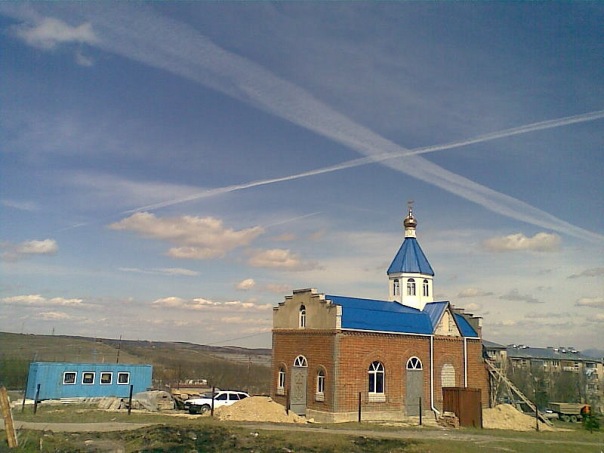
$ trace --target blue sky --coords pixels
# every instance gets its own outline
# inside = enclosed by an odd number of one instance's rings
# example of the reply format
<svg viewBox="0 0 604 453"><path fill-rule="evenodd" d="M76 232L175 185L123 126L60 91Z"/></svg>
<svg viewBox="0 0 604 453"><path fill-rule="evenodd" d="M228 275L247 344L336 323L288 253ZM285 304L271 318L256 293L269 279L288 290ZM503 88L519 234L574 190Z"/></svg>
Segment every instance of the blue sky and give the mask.
<svg viewBox="0 0 604 453"><path fill-rule="evenodd" d="M0 330L16 332L65 334L269 347L273 307L294 289L313 287L325 293L374 298L387 298L386 270L404 238L401 223L411 199L419 222L418 238L435 272L435 295L484 318L484 337L494 342L587 347L604 346L604 158L604 44L601 39L604 6L598 2L523 3L317 2L77 2L4 2L0 4L1 87L0 238L1 255Z"/></svg>

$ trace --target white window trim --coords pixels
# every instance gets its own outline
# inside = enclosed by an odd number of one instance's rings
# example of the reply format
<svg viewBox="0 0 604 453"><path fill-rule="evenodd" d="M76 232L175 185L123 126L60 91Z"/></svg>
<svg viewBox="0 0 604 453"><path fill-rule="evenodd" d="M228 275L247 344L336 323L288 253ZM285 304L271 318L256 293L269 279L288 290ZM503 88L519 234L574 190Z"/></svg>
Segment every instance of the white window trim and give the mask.
<svg viewBox="0 0 604 453"><path fill-rule="evenodd" d="M117 372L117 384L120 385L129 385L130 383L130 372ZM127 378L127 382L120 382L120 379L119 379L121 375L127 375L128 379Z"/></svg>
<svg viewBox="0 0 604 453"><path fill-rule="evenodd" d="M413 278L409 278L407 281L407 295L410 296L416 296L417 291L416 290L416 284L414 279Z"/></svg>
<svg viewBox="0 0 604 453"><path fill-rule="evenodd" d="M308 363L306 357L302 356L304 355L298 355L294 361L294 367L308 367Z"/></svg>
<svg viewBox="0 0 604 453"><path fill-rule="evenodd" d="M382 379L382 392L368 390L368 398L369 402L386 402L386 395L385 368L382 362L378 361L372 362L368 371L368 377L373 374L374 385L373 388L377 389L378 375L381 375ZM377 363L378 367L373 366Z"/></svg>
<svg viewBox="0 0 604 453"><path fill-rule="evenodd" d="M82 377L81 384L84 385L93 385L95 384L96 376L96 372L89 371L87 372L82 372ZM85 377L89 374L92 374L92 382L84 382Z"/></svg>
<svg viewBox="0 0 604 453"><path fill-rule="evenodd" d="M279 395L284 395L285 393L286 372L284 367L280 367L278 374L278 379L276 393Z"/></svg>
<svg viewBox="0 0 604 453"><path fill-rule="evenodd" d="M75 371L67 371L63 373L63 385L75 385L77 382L77 372ZM74 376L73 382L67 382L66 383L65 378L67 374L73 374Z"/></svg>
<svg viewBox="0 0 604 453"><path fill-rule="evenodd" d="M102 385L109 385L113 384L113 372L110 372L106 371L104 372L100 372L99 384ZM110 376L110 381L108 382L103 382L103 375L107 375L108 373Z"/></svg>
<svg viewBox="0 0 604 453"><path fill-rule="evenodd" d="M300 306L299 315L299 323L298 327L304 329L302 328L306 328L307 320L307 314L306 307L303 305Z"/></svg>
<svg viewBox="0 0 604 453"><path fill-rule="evenodd" d="M423 370L423 365L421 361L418 357L414 356L409 358L406 365L406 369L409 370Z"/></svg>
<svg viewBox="0 0 604 453"><path fill-rule="evenodd" d="M321 368L317 373L317 378L315 398L316 401L324 401L325 397L324 395L325 391L325 379L326 381L325 371Z"/></svg>

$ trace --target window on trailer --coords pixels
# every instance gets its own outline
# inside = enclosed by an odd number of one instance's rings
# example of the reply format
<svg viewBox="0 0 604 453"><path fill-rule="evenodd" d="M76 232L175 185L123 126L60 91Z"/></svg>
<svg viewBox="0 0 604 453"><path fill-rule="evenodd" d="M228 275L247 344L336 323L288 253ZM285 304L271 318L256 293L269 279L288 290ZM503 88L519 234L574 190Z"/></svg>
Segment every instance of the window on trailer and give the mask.
<svg viewBox="0 0 604 453"><path fill-rule="evenodd" d="M102 384L111 384L112 382L112 372L103 372L101 373L100 382Z"/></svg>
<svg viewBox="0 0 604 453"><path fill-rule="evenodd" d="M94 384L95 373L93 372L83 372L82 377L82 384L90 384L88 385Z"/></svg>
<svg viewBox="0 0 604 453"><path fill-rule="evenodd" d="M63 377L63 384L67 384L71 385L76 383L77 372L64 372Z"/></svg>
<svg viewBox="0 0 604 453"><path fill-rule="evenodd" d="M130 380L130 373L128 372L119 372L118 375L118 381L117 379L118 384L129 384Z"/></svg>

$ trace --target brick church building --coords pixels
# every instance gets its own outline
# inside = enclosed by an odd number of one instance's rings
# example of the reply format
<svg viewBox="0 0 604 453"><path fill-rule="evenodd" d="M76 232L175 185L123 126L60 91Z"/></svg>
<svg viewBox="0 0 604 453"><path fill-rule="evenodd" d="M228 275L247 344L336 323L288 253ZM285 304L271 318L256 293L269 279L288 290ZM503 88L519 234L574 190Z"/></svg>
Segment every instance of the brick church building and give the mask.
<svg viewBox="0 0 604 453"><path fill-rule="evenodd" d="M444 387L480 388L483 407L488 404L488 378L482 355L480 319L453 308L449 301L433 301L433 271L416 238L417 222L410 207L404 222L405 237L387 272L389 300L366 299L318 293L315 289L295 290L273 309L272 352L272 374L271 397L296 413L322 422L357 421L360 400L363 420L395 420L419 414L420 405L423 413L441 413Z"/></svg>

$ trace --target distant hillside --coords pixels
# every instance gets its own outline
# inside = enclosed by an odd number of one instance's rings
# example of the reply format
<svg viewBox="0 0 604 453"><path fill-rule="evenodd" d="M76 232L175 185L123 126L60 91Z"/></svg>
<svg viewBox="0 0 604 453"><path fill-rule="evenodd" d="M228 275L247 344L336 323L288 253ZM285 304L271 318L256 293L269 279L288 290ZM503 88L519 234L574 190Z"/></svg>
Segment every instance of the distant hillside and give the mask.
<svg viewBox="0 0 604 453"><path fill-rule="evenodd" d="M249 349L238 347L215 347L183 342L162 342L123 340L67 336L13 334L0 332L0 382L19 382L28 363L32 361L47 361L109 363L148 363L154 365L154 381L156 386L175 385L178 381L203 379L207 379L210 385L225 388L236 388L248 390L254 393L268 393L270 381L270 373L271 349Z"/></svg>

